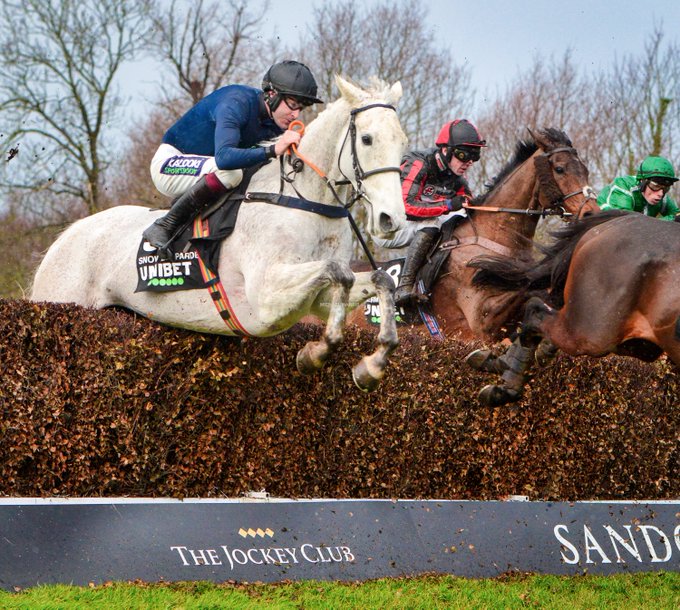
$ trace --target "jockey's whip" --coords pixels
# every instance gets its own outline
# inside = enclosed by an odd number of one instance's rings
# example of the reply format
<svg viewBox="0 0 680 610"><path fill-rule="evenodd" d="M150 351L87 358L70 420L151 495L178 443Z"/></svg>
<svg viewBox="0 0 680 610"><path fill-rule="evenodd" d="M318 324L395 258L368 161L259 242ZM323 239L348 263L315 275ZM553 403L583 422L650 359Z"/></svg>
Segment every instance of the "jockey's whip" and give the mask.
<svg viewBox="0 0 680 610"><path fill-rule="evenodd" d="M289 148L286 152L287 156L293 154L301 160L312 169L326 182L337 202L346 207L340 199L327 175L310 160L300 153L296 144L291 144ZM348 219L358 241L367 257L369 262L374 270L378 269L377 265L349 209L347 209ZM305 127L303 122L299 120L295 120L290 123L288 129L297 132L302 136L304 133Z"/></svg>

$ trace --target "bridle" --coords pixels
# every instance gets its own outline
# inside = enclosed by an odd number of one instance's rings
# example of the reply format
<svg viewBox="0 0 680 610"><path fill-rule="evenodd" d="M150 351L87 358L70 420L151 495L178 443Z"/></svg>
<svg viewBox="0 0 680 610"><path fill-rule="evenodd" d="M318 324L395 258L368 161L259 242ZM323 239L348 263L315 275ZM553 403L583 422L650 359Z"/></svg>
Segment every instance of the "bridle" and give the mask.
<svg viewBox="0 0 680 610"><path fill-rule="evenodd" d="M348 139L350 140L352 164L354 173L355 185L353 185L353 194L349 202L345 204L345 208L351 208L359 199L363 199L371 205L371 202L363 188L363 182L366 178L377 174L389 172L402 172L399 166L390 166L373 169L366 171L362 168L358 158L356 143L357 138L356 117L359 113L366 111L373 108L387 108L396 112L396 108L392 105L381 103L375 103L355 109L350 112L350 122L338 156L338 170L345 179L341 181L336 181L336 185L344 185L351 184L351 180L345 175L340 165L342 154Z"/></svg>
<svg viewBox="0 0 680 610"><path fill-rule="evenodd" d="M289 184L302 199L302 195L297 190L294 183L295 174L299 173L304 165L311 167L318 175L324 179L337 203L347 209L351 208L359 199L363 199L370 204L371 202L363 188L363 181L369 176L387 172L401 172L400 168L396 166L389 166L366 171L362 168L358 158L356 140L357 136L356 117L359 113L375 108L387 108L396 112L396 108L390 104L380 103L373 103L350 111L350 120L338 156L338 170L344 179L331 181L323 171L306 158L294 146L290 159L292 170L286 173L281 163L281 181ZM354 183L342 170L340 162L349 139L350 144L352 164L354 175ZM349 201L345 202L338 195L335 187L349 185L353 185L353 194Z"/></svg>
<svg viewBox="0 0 680 610"><path fill-rule="evenodd" d="M377 270L377 266L359 229L349 210L359 199L365 200L368 204L373 205L363 187L364 180L371 176L388 172L400 172L400 166L389 166L371 169L366 171L362 168L358 157L356 141L357 137L356 118L358 114L374 108L387 108L396 112L396 108L392 105L384 103L374 103L354 109L350 111L350 121L341 146L337 161L339 173L344 177L340 180L330 180L327 175L309 160L299 153L297 147L293 147L290 157L291 171L287 173L284 170L284 156L281 157L281 182L280 195L283 190L283 182L287 182L301 199L305 199L299 192L294 183L295 174L301 171L304 165L311 167L325 182L338 204L347 210L347 216L354 232L373 268ZM354 182L343 172L340 162L349 139L354 178ZM336 187L352 185L352 194L349 200L344 202L337 193Z"/></svg>
<svg viewBox="0 0 680 610"><path fill-rule="evenodd" d="M584 201L579 208L576 216L579 216L582 209L590 199L596 199L596 192L591 186L587 185L580 189L567 194L561 194L551 202L549 206L538 209L522 209L465 205L464 208L477 211L518 214L527 215L534 215L543 217L550 216L557 216L563 218L569 218L575 214L566 211L563 205L568 199L577 195L584 195ZM578 153L576 149L572 147L559 147L543 153L539 157L549 160L552 155L561 152L567 152L578 157ZM504 184L520 169L518 167L506 177L502 184ZM553 176L551 175L552 182L557 191L559 189Z"/></svg>

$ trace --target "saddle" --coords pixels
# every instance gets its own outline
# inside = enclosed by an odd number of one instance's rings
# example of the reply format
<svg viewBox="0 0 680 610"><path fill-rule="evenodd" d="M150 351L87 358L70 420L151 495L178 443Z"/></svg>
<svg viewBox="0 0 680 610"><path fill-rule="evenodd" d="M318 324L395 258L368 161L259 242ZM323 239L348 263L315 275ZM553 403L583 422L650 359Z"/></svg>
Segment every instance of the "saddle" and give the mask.
<svg viewBox="0 0 680 610"><path fill-rule="evenodd" d="M450 249L441 249L440 245L451 240L455 229L465 217L461 216L454 216L441 226L440 236L435 242L427 257L427 261L419 271L416 277L416 285L420 294L424 295L423 301L417 304L410 303L396 308L395 317L398 325L407 326L425 324L433 336L442 337L427 298L442 269L450 254ZM366 321L369 325L380 325L381 315L377 297L371 297L364 303L364 314ZM393 279L397 286L403 267L404 259L400 258L379 264L379 268L385 270Z"/></svg>
<svg viewBox="0 0 680 610"><path fill-rule="evenodd" d="M164 292L202 288L207 288L219 280L217 271L220 252L222 242L233 232L241 204L253 175L262 165L244 169L241 183L200 214L183 228L173 240L171 245L172 257L171 261L161 259L156 249L142 238L138 249L136 263L138 281L136 291Z"/></svg>
<svg viewBox="0 0 680 610"><path fill-rule="evenodd" d="M466 217L455 214L440 227L440 234L426 258L426 262L417 273L416 278L416 285L420 293L427 299L430 293L432 288L439 276L442 268L450 254L450 249L444 249L440 247L443 243L451 241L456 228Z"/></svg>

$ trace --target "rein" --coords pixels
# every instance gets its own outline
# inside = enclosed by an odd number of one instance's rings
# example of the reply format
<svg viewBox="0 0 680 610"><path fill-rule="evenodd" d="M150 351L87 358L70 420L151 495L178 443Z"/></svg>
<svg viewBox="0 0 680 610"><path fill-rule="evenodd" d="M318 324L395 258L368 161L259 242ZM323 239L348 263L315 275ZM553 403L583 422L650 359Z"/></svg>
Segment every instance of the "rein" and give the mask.
<svg viewBox="0 0 680 610"><path fill-rule="evenodd" d="M294 184L294 175L302 170L302 164L307 165L317 173L325 182L335 199L345 212L354 233L374 270L378 268L376 263L354 219L349 210L359 199L363 199L368 203L373 205L363 188L363 181L370 176L386 172L401 171L398 166L389 166L366 171L362 168L358 158L356 146L356 115L373 108L387 108L396 112L396 108L390 104L380 103L374 103L350 111L350 120L347 132L345 134L338 158L338 169L344 180L331 181L326 174L310 160L299 152L297 145L291 145L287 155L291 158L292 171L288 175L284 171L283 155L281 159L281 185L279 199L283 197L283 181L289 183L301 200L307 201L299 192ZM340 166L340 160L348 139L350 138L351 153L354 176L353 194L350 200L345 203L339 196L335 187L353 184L351 180L342 170ZM297 120L289 124L289 129L298 132L303 136L305 127L301 121ZM275 196L264 199L271 202ZM314 204L321 207L326 204ZM315 211L308 208L303 208L309 211Z"/></svg>

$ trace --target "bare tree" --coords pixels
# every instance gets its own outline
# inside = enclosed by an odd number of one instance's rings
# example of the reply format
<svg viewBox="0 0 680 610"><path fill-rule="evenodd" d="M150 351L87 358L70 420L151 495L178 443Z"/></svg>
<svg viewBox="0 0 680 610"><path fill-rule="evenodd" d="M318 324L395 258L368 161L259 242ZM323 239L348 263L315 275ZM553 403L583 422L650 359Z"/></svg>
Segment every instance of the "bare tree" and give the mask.
<svg viewBox="0 0 680 610"><path fill-rule="evenodd" d="M82 205L87 213L94 213L103 207L101 184L111 158L104 143L106 134L116 125L118 102L114 79L123 62L135 57L148 37L148 0L0 0L3 18L0 28L0 110L6 150L19 152L13 163L4 165L3 185L30 194L38 190L50 193L59 199ZM25 205L30 206L43 198L29 197ZM45 209L32 209L36 213L45 213Z"/></svg>
<svg viewBox="0 0 680 610"><path fill-rule="evenodd" d="M164 70L172 74L168 84L160 86L165 103L171 108L175 108L179 93L193 105L213 90L232 82L251 82L256 75L261 77L264 72L262 62L268 61L267 54L275 52L270 44L265 45L258 36L259 28L269 6L269 0L264 0L257 9L251 0L231 0L209 3L199 0L191 3L185 12L176 0L172 0L169 10L164 2L164 10L158 10L154 19L155 33L153 43L156 55L160 58Z"/></svg>
<svg viewBox="0 0 680 610"><path fill-rule="evenodd" d="M369 7L352 0L345 0L329 6L325 4L314 9L312 22L301 41L296 55L304 59L312 69L327 100L338 96L334 89L333 74L339 73L359 81L375 76L390 82L400 80L406 93L399 107L400 118L413 148L433 145L434 137L443 123L453 118L468 115L474 95L470 87L470 76L467 68L454 62L450 51L437 42L437 37L424 26L427 8L416 0L388 1ZM418 15L420 19L405 19L403 15Z"/></svg>

